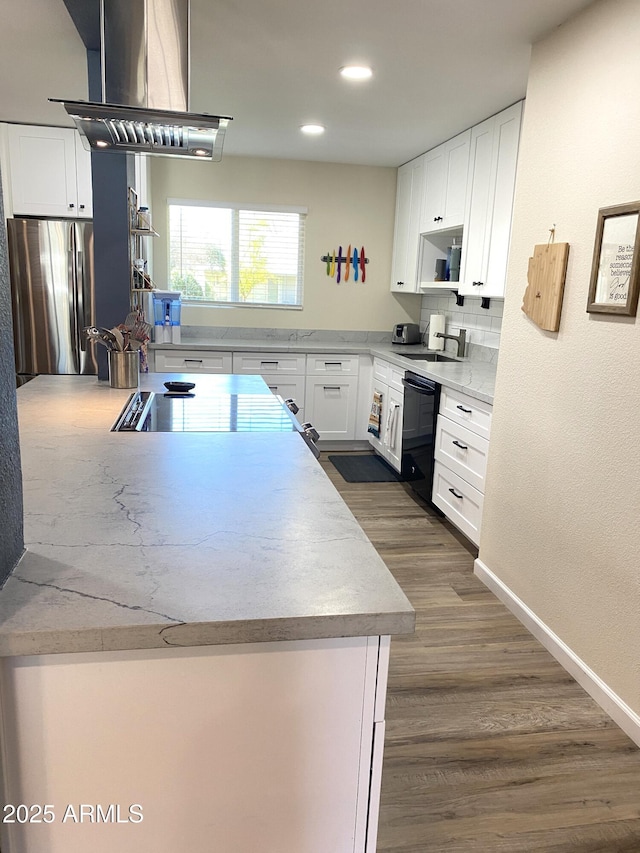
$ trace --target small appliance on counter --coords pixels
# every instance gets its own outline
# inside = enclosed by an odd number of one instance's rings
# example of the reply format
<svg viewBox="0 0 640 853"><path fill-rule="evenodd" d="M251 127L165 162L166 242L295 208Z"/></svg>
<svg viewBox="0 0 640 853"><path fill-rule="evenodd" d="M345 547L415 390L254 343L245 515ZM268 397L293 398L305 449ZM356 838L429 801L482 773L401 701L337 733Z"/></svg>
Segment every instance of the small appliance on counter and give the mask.
<svg viewBox="0 0 640 853"><path fill-rule="evenodd" d="M154 325L154 342L171 343L177 344L181 342L180 318L181 312L181 294L176 292L155 290L152 294Z"/></svg>
<svg viewBox="0 0 640 853"><path fill-rule="evenodd" d="M403 323L394 325L392 332L392 344L415 344L421 342L421 332L418 324L410 323Z"/></svg>

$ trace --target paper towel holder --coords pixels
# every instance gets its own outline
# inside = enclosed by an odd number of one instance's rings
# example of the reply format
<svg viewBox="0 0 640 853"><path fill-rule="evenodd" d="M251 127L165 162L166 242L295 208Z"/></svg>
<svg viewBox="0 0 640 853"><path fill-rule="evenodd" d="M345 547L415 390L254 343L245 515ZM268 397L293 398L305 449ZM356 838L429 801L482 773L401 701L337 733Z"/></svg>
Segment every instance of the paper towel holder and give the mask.
<svg viewBox="0 0 640 853"><path fill-rule="evenodd" d="M428 349L438 351L444 350L444 339L436 337L437 334L445 331L445 323L446 319L444 314L432 314L429 319L428 336L428 341L427 345Z"/></svg>

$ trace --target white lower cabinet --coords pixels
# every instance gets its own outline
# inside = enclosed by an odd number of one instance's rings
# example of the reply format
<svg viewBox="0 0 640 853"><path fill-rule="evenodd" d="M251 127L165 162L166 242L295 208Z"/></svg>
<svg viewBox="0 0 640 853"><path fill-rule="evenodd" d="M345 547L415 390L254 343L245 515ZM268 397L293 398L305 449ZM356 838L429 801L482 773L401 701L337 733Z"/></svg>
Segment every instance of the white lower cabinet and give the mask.
<svg viewBox="0 0 640 853"><path fill-rule="evenodd" d="M190 853L249 853L375 853L389 640L385 635L230 645L4 658L0 665L1 709L5 739L2 757L5 803L42 804L55 819L1 824L1 849L26 853L99 853L186 850ZM112 819L94 820L98 805Z"/></svg>
<svg viewBox="0 0 640 853"><path fill-rule="evenodd" d="M177 347L153 349L153 367L156 372L187 373L254 374L261 375L273 393L284 398L293 398L299 407L297 420L311 422L319 433L321 441L353 441L366 439L358 420L366 401L358 396L360 357L356 354L330 353L299 353L232 352L198 349L188 350ZM390 461L399 460L399 450L401 443L401 412L398 412L391 432ZM392 381L402 393L401 378L404 372L393 367ZM368 371L363 367L363 373L368 378ZM396 396L395 404L401 403Z"/></svg>
<svg viewBox="0 0 640 853"><path fill-rule="evenodd" d="M306 358L304 353L267 353L233 352L233 374L249 374L262 376L272 393L285 399L293 399L298 406L299 410L296 414L298 421L302 423L304 419L305 375Z"/></svg>
<svg viewBox="0 0 640 853"><path fill-rule="evenodd" d="M380 422L379 437L369 431L368 436L369 442L375 451L381 455L396 471L401 472L404 401L404 390L402 384L404 370L380 359L374 357L371 397L372 404L374 394L379 394L381 399Z"/></svg>
<svg viewBox="0 0 640 853"><path fill-rule="evenodd" d="M356 434L358 405L359 357L353 354L327 353L314 354L306 356L306 384L304 404L305 420L313 425L320 435L320 441L355 440Z"/></svg>
<svg viewBox="0 0 640 853"><path fill-rule="evenodd" d="M298 421L302 422L304 413L305 385L305 376L283 376L279 374L261 374L264 380L272 393L284 399L293 399L298 406L299 411L296 415Z"/></svg>
<svg viewBox="0 0 640 853"><path fill-rule="evenodd" d="M403 404L404 396L402 392L390 387L388 391L388 415L385 427L384 442L388 462L399 472L401 468L402 444L403 418Z"/></svg>
<svg viewBox="0 0 640 853"><path fill-rule="evenodd" d="M443 386L436 431L434 478L432 498L434 504L475 544L479 544L486 473L492 406Z"/></svg>
<svg viewBox="0 0 640 853"><path fill-rule="evenodd" d="M311 422L320 435L320 440L351 440L355 439L356 423L358 376L328 376L320 377L307 375L304 408L306 421Z"/></svg>

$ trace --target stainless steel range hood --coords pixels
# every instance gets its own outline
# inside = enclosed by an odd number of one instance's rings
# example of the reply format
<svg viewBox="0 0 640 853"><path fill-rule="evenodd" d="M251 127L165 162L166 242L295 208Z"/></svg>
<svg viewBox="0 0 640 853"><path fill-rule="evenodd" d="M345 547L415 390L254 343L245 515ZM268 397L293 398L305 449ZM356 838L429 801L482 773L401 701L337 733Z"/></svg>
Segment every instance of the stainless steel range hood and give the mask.
<svg viewBox="0 0 640 853"><path fill-rule="evenodd" d="M120 151L217 161L221 159L224 136L230 117L189 112L189 0L100 0L101 22L102 102L51 100L62 103L68 113L74 120L86 145L95 151Z"/></svg>

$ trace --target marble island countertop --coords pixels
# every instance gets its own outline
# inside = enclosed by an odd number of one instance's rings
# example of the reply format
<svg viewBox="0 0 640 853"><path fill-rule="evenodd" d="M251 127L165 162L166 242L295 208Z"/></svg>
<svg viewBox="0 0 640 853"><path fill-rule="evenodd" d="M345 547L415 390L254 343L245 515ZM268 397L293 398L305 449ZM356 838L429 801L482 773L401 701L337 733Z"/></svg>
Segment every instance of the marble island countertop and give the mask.
<svg viewBox="0 0 640 853"><path fill-rule="evenodd" d="M160 349L249 352L289 352L367 354L385 359L404 369L410 370L432 379L455 390L461 391L493 405L496 371L495 363L462 358L452 362L419 361L405 356L429 352L421 344L407 345L395 345L388 342L368 341L363 333L363 340L320 340L316 338L288 340L268 338L240 338L222 337L214 338L205 336L184 338L180 344L157 343L150 346L152 350Z"/></svg>
<svg viewBox="0 0 640 853"><path fill-rule="evenodd" d="M26 552L0 593L0 655L41 654L405 633L413 631L414 610L298 433L115 433L109 431L131 392L112 389L94 377L40 377L18 389L18 400L24 491ZM207 383L231 383L237 389L269 394L259 376L195 377L196 391ZM143 376L140 387L162 391L165 374Z"/></svg>

